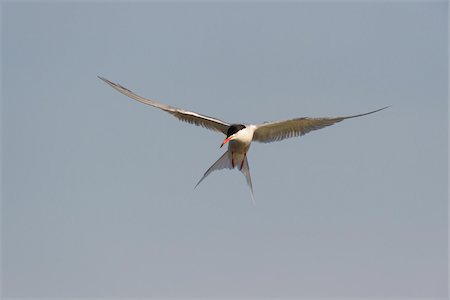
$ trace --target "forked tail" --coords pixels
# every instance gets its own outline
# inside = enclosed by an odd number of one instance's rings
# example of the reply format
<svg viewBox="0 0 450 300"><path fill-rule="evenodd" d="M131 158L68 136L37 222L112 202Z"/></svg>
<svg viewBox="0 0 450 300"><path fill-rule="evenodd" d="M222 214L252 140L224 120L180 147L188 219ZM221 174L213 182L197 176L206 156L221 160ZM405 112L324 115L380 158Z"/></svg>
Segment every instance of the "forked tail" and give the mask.
<svg viewBox="0 0 450 300"><path fill-rule="evenodd" d="M230 155L228 151L226 151L209 169L205 172L203 176L199 181L194 188L194 189L213 171L227 168L228 169L232 169L234 168L232 164Z"/></svg>
<svg viewBox="0 0 450 300"><path fill-rule="evenodd" d="M251 192L252 201L254 205L256 205L254 197L252 184L250 172L247 156L245 155L244 154L244 159L242 167L240 170L243 174L245 176L246 180Z"/></svg>
<svg viewBox="0 0 450 300"><path fill-rule="evenodd" d="M254 197L253 190L248 161L246 155L243 155L243 159L241 163L237 165L233 164L233 159L232 154L228 151L226 151L204 174L194 188L194 189L211 173L216 170L225 169L233 169L236 165L241 172L242 172L246 179L246 181L250 189L252 199L254 205L255 203Z"/></svg>

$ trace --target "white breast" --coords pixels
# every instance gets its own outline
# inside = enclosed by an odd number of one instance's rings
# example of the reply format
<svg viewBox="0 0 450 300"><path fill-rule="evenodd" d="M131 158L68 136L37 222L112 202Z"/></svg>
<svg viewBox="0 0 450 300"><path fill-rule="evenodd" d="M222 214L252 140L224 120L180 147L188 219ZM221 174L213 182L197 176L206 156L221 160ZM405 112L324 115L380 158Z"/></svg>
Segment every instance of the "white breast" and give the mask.
<svg viewBox="0 0 450 300"><path fill-rule="evenodd" d="M244 154L248 151L253 138L253 134L256 128L256 126L252 125L250 125L236 133L236 138L230 141L229 144L229 150L236 153L240 153Z"/></svg>

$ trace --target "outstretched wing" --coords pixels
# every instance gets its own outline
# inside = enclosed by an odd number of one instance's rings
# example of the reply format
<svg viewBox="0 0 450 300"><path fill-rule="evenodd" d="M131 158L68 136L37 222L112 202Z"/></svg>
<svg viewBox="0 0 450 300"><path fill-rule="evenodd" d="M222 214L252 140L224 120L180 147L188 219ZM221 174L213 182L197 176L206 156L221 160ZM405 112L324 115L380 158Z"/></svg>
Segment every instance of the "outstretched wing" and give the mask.
<svg viewBox="0 0 450 300"><path fill-rule="evenodd" d="M230 124L215 118L210 117L193 112L163 104L156 101L150 99L144 98L134 93L130 90L124 87L119 84L112 82L105 78L98 76L98 78L102 80L112 87L116 90L129 97L135 100L148 105L158 108L171 114L182 121L199 126L204 127L208 129L226 134Z"/></svg>
<svg viewBox="0 0 450 300"><path fill-rule="evenodd" d="M256 141L265 143L283 140L289 138L303 135L311 131L320 129L334 124L347 119L359 117L371 114L387 108L389 106L366 113L356 115L330 118L309 118L307 117L288 120L265 123L257 126L253 136L253 140Z"/></svg>

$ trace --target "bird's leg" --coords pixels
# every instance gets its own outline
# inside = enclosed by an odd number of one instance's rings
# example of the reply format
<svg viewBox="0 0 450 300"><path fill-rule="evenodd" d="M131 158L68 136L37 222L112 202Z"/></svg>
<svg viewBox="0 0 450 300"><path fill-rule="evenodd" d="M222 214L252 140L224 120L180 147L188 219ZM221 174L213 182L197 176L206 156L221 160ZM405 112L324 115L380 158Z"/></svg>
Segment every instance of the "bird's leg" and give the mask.
<svg viewBox="0 0 450 300"><path fill-rule="evenodd" d="M244 157L241 162L240 166L240 170L242 170L246 156L246 152L244 155Z"/></svg>
<svg viewBox="0 0 450 300"><path fill-rule="evenodd" d="M234 156L232 151L231 154L231 159L232 167L234 168L235 167Z"/></svg>

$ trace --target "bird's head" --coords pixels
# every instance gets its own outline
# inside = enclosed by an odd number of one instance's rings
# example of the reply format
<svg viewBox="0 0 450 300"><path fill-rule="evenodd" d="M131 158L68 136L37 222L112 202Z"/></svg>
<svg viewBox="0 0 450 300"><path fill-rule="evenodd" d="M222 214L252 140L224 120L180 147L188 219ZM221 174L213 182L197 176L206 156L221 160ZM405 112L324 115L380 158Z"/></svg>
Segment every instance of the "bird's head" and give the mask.
<svg viewBox="0 0 450 300"><path fill-rule="evenodd" d="M245 128L246 128L246 126L241 124L233 124L228 128L227 132L227 136L223 142L222 143L220 147L223 147L225 144L234 139L237 137L237 133L241 130Z"/></svg>

